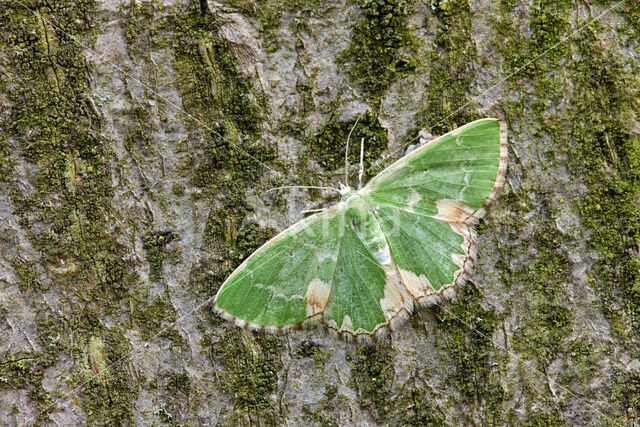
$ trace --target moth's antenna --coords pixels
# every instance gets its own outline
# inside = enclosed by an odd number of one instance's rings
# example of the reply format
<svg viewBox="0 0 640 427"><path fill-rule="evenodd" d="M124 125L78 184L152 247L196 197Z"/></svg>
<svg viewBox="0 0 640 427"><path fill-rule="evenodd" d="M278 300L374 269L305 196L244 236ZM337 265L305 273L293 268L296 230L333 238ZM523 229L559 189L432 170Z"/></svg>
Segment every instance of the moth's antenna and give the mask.
<svg viewBox="0 0 640 427"><path fill-rule="evenodd" d="M357 125L359 121L365 113L366 112L364 112L360 114L349 133L347 138L345 152L345 186L347 187L349 186L348 181L348 172L349 166L348 161L349 147L349 143L350 137L352 133Z"/></svg>
<svg viewBox="0 0 640 427"><path fill-rule="evenodd" d="M270 192L283 189L297 188L310 189L315 189L330 190L338 192L340 192L340 190L336 188L331 187L319 186L312 186L292 185L287 185L289 186L285 186L275 187L270 189L265 192Z"/></svg>
<svg viewBox="0 0 640 427"><path fill-rule="evenodd" d="M362 185L362 179L364 168L363 162L364 142L364 138L363 136L361 140L360 161L359 165L358 178L359 182L358 189L361 189Z"/></svg>

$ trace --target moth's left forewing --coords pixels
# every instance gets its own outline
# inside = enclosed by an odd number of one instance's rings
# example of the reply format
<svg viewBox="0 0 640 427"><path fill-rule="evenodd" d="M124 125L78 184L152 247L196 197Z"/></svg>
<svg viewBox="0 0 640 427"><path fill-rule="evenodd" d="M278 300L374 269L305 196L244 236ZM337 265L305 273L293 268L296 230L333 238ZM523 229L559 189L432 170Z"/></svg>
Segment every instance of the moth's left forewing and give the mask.
<svg viewBox="0 0 640 427"><path fill-rule="evenodd" d="M363 190L363 195L372 206L385 234L404 286L417 302L423 305L432 304L444 296L452 296L455 286L467 275L475 257L475 235L472 226L484 212L485 208L497 195L504 181L507 154L506 129L504 123L494 119L483 119L466 125L428 143L398 161L375 177Z"/></svg>

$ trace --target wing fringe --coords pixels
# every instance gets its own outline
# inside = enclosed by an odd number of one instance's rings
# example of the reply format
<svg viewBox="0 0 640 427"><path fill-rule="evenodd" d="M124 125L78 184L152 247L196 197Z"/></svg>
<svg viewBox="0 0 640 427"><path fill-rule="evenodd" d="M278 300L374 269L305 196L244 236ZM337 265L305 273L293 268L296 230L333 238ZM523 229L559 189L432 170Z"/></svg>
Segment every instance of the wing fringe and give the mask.
<svg viewBox="0 0 640 427"><path fill-rule="evenodd" d="M258 324L246 321L235 316L214 305L214 312L226 320L230 321L236 326L254 332L263 332L273 334L281 334L285 332L296 330L307 330L318 329L329 333L330 335L349 343L355 343L365 345L372 345L379 341L384 341L389 339L392 332L408 320L413 310L413 302L411 301L410 307L405 306L401 309L390 319L386 323L377 325L372 332L361 329L356 331L340 330L324 321L322 312L307 318L301 322L284 325L266 325Z"/></svg>

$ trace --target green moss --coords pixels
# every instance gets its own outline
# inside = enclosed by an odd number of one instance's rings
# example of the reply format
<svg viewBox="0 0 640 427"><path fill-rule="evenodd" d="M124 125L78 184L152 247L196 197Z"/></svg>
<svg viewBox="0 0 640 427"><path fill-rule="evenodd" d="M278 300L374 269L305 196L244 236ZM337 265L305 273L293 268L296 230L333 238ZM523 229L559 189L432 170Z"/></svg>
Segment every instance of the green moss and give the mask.
<svg viewBox="0 0 640 427"><path fill-rule="evenodd" d="M122 17L125 39L129 53L133 57L138 57L143 52L147 52L149 48L154 42L156 37L158 37L158 29L156 25L150 25L159 9L159 4L154 1L145 2L141 2L129 1L131 2L121 4L120 9Z"/></svg>
<svg viewBox="0 0 640 427"><path fill-rule="evenodd" d="M445 379L460 393L462 400L481 410L484 422L488 424L500 424L504 423L502 405L509 398L499 380L501 364L505 362L495 350L492 337L500 322L493 310L483 308L480 304L480 294L472 283L467 283L458 297L448 308L439 312L442 330L438 337L436 344L443 349L452 367ZM473 418L466 418L471 414L463 414L464 423L472 422Z"/></svg>
<svg viewBox="0 0 640 427"><path fill-rule="evenodd" d="M570 43L560 43L571 28L569 21L569 13L570 1L546 1L540 2L531 8L530 19L530 26L532 33L530 38L514 37L516 28L512 26L511 19L507 14L514 5L509 2L502 2L502 16L500 25L495 29L502 42L498 47L505 58L505 64L508 72L517 74L516 79L520 79L524 77L535 78L538 92L542 93L542 85L552 82L560 82L560 79L549 79L543 74L551 68L558 66L560 60L564 59L570 52ZM538 102L544 102L545 98L536 98ZM510 83L517 85L513 79Z"/></svg>
<svg viewBox="0 0 640 427"><path fill-rule="evenodd" d="M394 425L411 426L441 426L445 425L445 414L442 408L438 406L437 400L440 396L431 389L427 384L418 387L416 377L414 377L414 381L410 381L399 389L392 400L394 408L393 412L390 416ZM408 384L413 382L413 385Z"/></svg>
<svg viewBox="0 0 640 427"><path fill-rule="evenodd" d="M148 340L157 333L161 332L163 325L175 322L177 316L174 309L167 296L162 296L154 299L151 303L147 304L142 302L134 301L133 303L132 320L140 329L143 340Z"/></svg>
<svg viewBox="0 0 640 427"><path fill-rule="evenodd" d="M527 412L524 420L523 421L523 425L528 426L560 426L565 425L562 419L560 411L558 409L554 409L549 413L543 411L543 410L537 408Z"/></svg>
<svg viewBox="0 0 640 427"><path fill-rule="evenodd" d="M408 20L411 10L411 4L404 0L360 0L356 2L362 13L362 17L353 27L349 46L340 54L339 61L343 63L351 78L363 91L377 109L384 93L392 83L403 75L413 71L417 68L419 61L416 55L418 40L409 27Z"/></svg>
<svg viewBox="0 0 640 427"><path fill-rule="evenodd" d="M228 421L230 425L242 420L257 424L271 424L279 422L281 415L268 395L275 391L277 379L277 373L284 367L279 355L283 348L283 343L281 338L270 335L250 334L243 330L234 328L219 337L219 341L211 349L212 359L226 368L220 375L223 388L231 392L234 398L234 413Z"/></svg>
<svg viewBox="0 0 640 427"><path fill-rule="evenodd" d="M280 0L268 0L257 3L250 0L232 0L233 6L239 8L245 15L255 17L259 22L259 27L262 37L263 48L268 52L273 52L277 50L280 44L279 36L280 20L287 7L287 3Z"/></svg>
<svg viewBox="0 0 640 427"><path fill-rule="evenodd" d="M358 122L354 129L357 118L346 122L330 122L326 124L313 136L308 138L306 143L312 158L318 162L324 168L331 171L344 167L344 152L349 133L353 130L349 143L349 164L354 167L360 163L360 141L364 137L364 169L367 176L372 173L371 165L387 147L388 142L387 131L380 124L376 115L367 111Z"/></svg>
<svg viewBox="0 0 640 427"><path fill-rule="evenodd" d="M440 135L478 118L473 103L469 103L469 96L475 81L475 65L478 60L474 41L471 36L472 24L472 13L467 0L430 1L434 16L437 20L437 28L432 50L429 52L428 63L429 82L423 107L416 117L417 127L430 129L432 135ZM431 26L431 22L427 21L424 26Z"/></svg>
<svg viewBox="0 0 640 427"><path fill-rule="evenodd" d="M102 337L91 337L86 350L92 363L83 370L75 372L70 380L72 387L82 386L78 391L83 398L81 406L87 415L87 423L98 425L108 425L132 423L132 407L139 390L130 382L130 374L126 363L122 360L131 350L129 343L121 329L115 328L110 330L104 329ZM97 358L110 368L101 371L96 363ZM100 342L99 351L97 352L92 342Z"/></svg>
<svg viewBox="0 0 640 427"><path fill-rule="evenodd" d="M631 423L637 421L640 417L640 374L636 371L630 371L615 369L612 376L613 380L612 382L610 398L620 406L620 416L621 420L625 420Z"/></svg>
<svg viewBox="0 0 640 427"><path fill-rule="evenodd" d="M254 102L263 98L261 94L253 89L251 81L238 70L237 61L227 41L217 35L220 25L211 13L195 3L168 16L166 24L162 29L173 33L172 46L174 53L174 63L180 76L177 86L183 94L183 106L198 123L192 124L200 127L203 122L215 134L223 135L241 147L245 138L254 138L259 134L258 123L261 118L263 106Z"/></svg>
<svg viewBox="0 0 640 427"><path fill-rule="evenodd" d="M199 148L203 151L197 162L187 163L184 172L190 179L192 184L200 190L197 197L222 206L211 211L205 233L208 248L221 256L220 268L228 275L230 267L248 255L242 245L255 247L255 240L264 241L264 236L273 233L268 230L258 230L254 224L244 224L243 220L252 209L246 202L245 189L258 185L265 172L265 164L273 164L276 158L275 152L272 147L254 141L259 138L258 127L264 107L257 101L263 97L252 87L251 80L238 71L235 58L227 41L217 35L219 25L210 13L193 4L170 15L166 28L173 34L174 64L180 78L176 84L182 93L184 106L191 117L199 121L190 123L189 130L192 143L204 139L204 144L199 142ZM242 241L238 237L246 237L249 241ZM212 93L211 86L217 88Z"/></svg>
<svg viewBox="0 0 640 427"><path fill-rule="evenodd" d="M559 232L553 218L559 214L557 204L564 200L561 196L546 193L547 189L541 187L514 150L515 169L522 175L522 183L518 189L504 196L504 202L514 209L513 214L501 221L509 245L500 247L500 260L501 276L508 288L525 288L515 299L523 305L516 308L518 315L517 328L514 332L512 348L522 356L519 363L525 410L524 422L530 425L555 425L562 422L560 407L564 403L551 394L550 389L539 385L549 381L549 365L559 360L570 365L565 368L574 375L581 375L582 370L593 369L586 366L573 370L567 351L567 339L572 330L573 315L566 296L572 286L573 266L566 249L575 247L572 237ZM502 108L508 121L514 124L526 120L531 126L521 130L515 126L510 130L512 142L520 140L520 132L529 132L539 141L540 167L552 174L564 159L569 144L558 131L563 128L553 107L566 102L566 79L556 70L571 53L571 44L559 43L570 29L568 2L544 2L531 8L529 18L532 37L521 37L517 29L521 23L512 21L514 14L506 15L512 5L502 3L504 14L497 24L497 40L495 44L504 56L505 73L517 73L505 83L510 89L524 92L520 99L503 103ZM525 228L532 225L534 231L521 235ZM576 384L566 383L567 389L571 391ZM592 359L586 359L588 363L597 363ZM582 388L574 392L583 395ZM530 220L523 221L528 212ZM520 418L512 412L509 417ZM537 214L531 217L532 210Z"/></svg>
<svg viewBox="0 0 640 427"><path fill-rule="evenodd" d="M57 361L59 353L63 351L75 361L71 372L74 378L92 370L78 361L88 360L88 337L102 337L109 360L113 361L123 356L122 347L109 341L119 339L114 335L107 340L102 333L102 319L119 311L120 303L127 298L129 289L138 281L136 273L125 261L127 253L111 234L107 216L112 211L111 200L112 195L109 153L99 136L101 119L95 109L89 107L90 89L88 65L76 39L89 46L93 41L96 4L89 0L76 1L60 1L44 6L33 5L33 11L18 4L0 8L0 44L5 53L3 67L12 78L11 84L3 85L3 94L11 105L8 118L0 124L0 133L16 141L18 151L35 167L32 182L36 190L27 196L16 183L11 183L8 188L15 214L40 258L28 263L13 259L22 285L32 293L35 306L38 339L44 350L34 355L34 372L42 372ZM79 391L83 408L97 408L92 414L103 422L117 422L129 417L136 392L129 385L132 378L115 368L106 381L94 386L104 390L96 393L88 387ZM46 391L41 387L41 376L25 383L29 394L40 411L40 421L45 422L48 413L54 409ZM38 281L41 273L48 276L47 290L66 296L54 313L45 305L37 304L45 290Z"/></svg>
<svg viewBox="0 0 640 427"><path fill-rule="evenodd" d="M565 58L570 51L570 45L566 43L559 43L563 37L571 28L569 17L571 2L567 0L560 1L545 1L540 3L531 9L530 24L532 31L532 35L528 42L528 48L529 54L533 57L540 57L540 60L533 62L532 66L537 73L546 71L550 68L558 65L558 61Z"/></svg>
<svg viewBox="0 0 640 427"><path fill-rule="evenodd" d="M571 155L573 173L582 177L589 190L580 207L585 225L591 230L589 246L601 254L593 272L592 282L602 296L602 307L605 314L615 324L625 325L618 329L624 335L639 336L640 295L638 291L640 259L637 253L637 242L640 237L640 205L637 200L637 195L640 190L640 139L632 131L632 119L635 109L635 100L640 92L639 83L634 77L637 72L637 66L630 70L625 69L626 65L617 57L601 50L593 33L585 32L578 45L580 57L571 67L576 83L573 96L579 100L567 114L573 121L568 133L577 143Z"/></svg>
<svg viewBox="0 0 640 427"><path fill-rule="evenodd" d="M0 390L9 390L26 389L31 399L36 403L38 410L42 410L48 413L48 406L52 403L48 392L41 385L44 375L44 368L48 365L43 360L43 352L22 352L0 357ZM48 361L52 363L55 361Z"/></svg>
<svg viewBox="0 0 640 427"><path fill-rule="evenodd" d="M39 279L39 274L37 265L34 261L14 260L12 266L18 279L18 284L21 290L29 292L33 292L35 290L42 290L46 291L47 287Z"/></svg>
<svg viewBox="0 0 640 427"><path fill-rule="evenodd" d="M259 30L262 36L262 41L264 49L269 53L274 52L280 48L283 41L280 37L279 32L283 15L295 14L295 22L299 23L303 21L305 16L314 11L322 2L318 0L268 0L257 2L250 0L233 0L229 2L246 16L250 16L256 18L259 22Z"/></svg>
<svg viewBox="0 0 640 427"><path fill-rule="evenodd" d="M357 347L356 356L353 364L351 380L352 384L358 392L360 397L360 406L364 409L369 410L376 422L381 423L387 419L388 414L392 408L392 386L394 374L392 359L393 359L393 349L387 344L380 344L376 346Z"/></svg>
<svg viewBox="0 0 640 427"><path fill-rule="evenodd" d="M338 396L338 388L334 385L327 385L325 391L323 399L319 402L318 407L314 410L311 409L309 405L302 405L303 419L310 423L316 423L325 426L340 426L336 421L339 417L339 411L346 403L343 395Z"/></svg>
<svg viewBox="0 0 640 427"><path fill-rule="evenodd" d="M143 240L143 244L150 267L150 271L149 280L153 282L161 280L163 276L163 261L170 255L170 251L165 247L176 239L180 238L178 233L167 230L151 232L144 236Z"/></svg>
<svg viewBox="0 0 640 427"><path fill-rule="evenodd" d="M191 390L191 382L190 378L188 374L184 372L180 373L172 373L167 383L167 389L175 392L179 392L187 396L188 396Z"/></svg>
<svg viewBox="0 0 640 427"><path fill-rule="evenodd" d="M126 150L132 155L139 153L148 158L155 155L154 149L155 149L152 137L152 133L155 129L149 109L138 105L130 109L125 113L133 120L127 128L125 137L123 142ZM132 103L136 102L132 98Z"/></svg>
<svg viewBox="0 0 640 427"><path fill-rule="evenodd" d="M497 28L499 37L495 44L504 56L508 72L516 72L521 64L543 53L543 57L530 63L524 70L507 82L511 88L526 92L521 96L537 100L532 103L512 101L503 105L507 116L514 124L523 120L531 122L532 133L540 142L541 167L553 170L560 164L566 165L573 180L586 186L587 195L574 199L585 230L576 239L586 240L589 249L601 255L589 270L589 282L598 295L602 309L621 345L635 353L633 341L637 335L638 296L634 292L639 264L634 247L639 235L638 173L640 142L631 130L633 103L638 94L637 65L615 52L604 48L600 37L607 31L599 22L591 23L565 43L557 44L577 26L581 28L586 22L570 23L570 1L554 2L545 1L531 8L530 19L532 34L530 39L517 36L517 24L506 14L513 5L503 1L504 14ZM558 233L554 223L546 219L554 214L552 195L541 194L538 198L543 207L541 211L542 221L534 218L535 235L525 244L536 250L535 260L514 273L511 280L531 281L533 291L528 295L524 321L514 341L515 347L527 358L538 360L539 375L545 373L549 362L560 359L565 365L557 381L567 388L560 391L595 400L598 395L615 395L603 387L597 390L575 385L589 383L589 379L598 373L609 350L581 337L567 342L573 318L565 297L572 274L571 263L565 250L576 246L571 237ZM527 422L535 424L560 423L562 411L528 409ZM598 405L598 409L615 417L625 413L628 402L614 396L611 407ZM544 394L530 386L527 392L531 400L544 399ZM536 183L529 183L523 191L535 191ZM528 248L523 247L511 255L515 259ZM623 5L621 12L624 16L630 9ZM509 260L503 265L509 271Z"/></svg>
<svg viewBox="0 0 640 427"><path fill-rule="evenodd" d="M548 365L558 357L558 353L564 348L563 343L570 331L572 317L569 309L566 305L566 294L567 282L571 276L571 263L566 255L559 246L560 242L554 235L548 231L543 231L533 237L532 242L537 251L536 257L531 263L524 266L522 270L514 272L518 279L530 284L527 296L528 303L523 312L523 323L515 334L514 343L517 350L525 354L525 357L533 357L539 361L538 369L543 372L547 370ZM548 230L554 227L550 224L546 224Z"/></svg>
<svg viewBox="0 0 640 427"><path fill-rule="evenodd" d="M0 358L0 376L3 380L0 380L0 389L7 390L26 389L33 393L42 393L45 391L39 388L43 378L43 370L40 361L42 357L42 352L23 352ZM45 405L49 402L40 402L41 405Z"/></svg>
<svg viewBox="0 0 640 427"><path fill-rule="evenodd" d="M161 332L159 336L163 338L167 339L171 342L174 349L177 349L184 353L189 352L189 345L188 341L175 327L170 327L165 329ZM176 317L174 309L170 308L167 313L167 318L162 320L168 323L171 322L175 322Z"/></svg>
<svg viewBox="0 0 640 427"><path fill-rule="evenodd" d="M300 358L312 358L317 363L321 365L325 363L329 359L329 354L318 345L312 341L305 341L295 350L294 356Z"/></svg>
<svg viewBox="0 0 640 427"><path fill-rule="evenodd" d="M0 183L9 181L13 173L14 161L11 156L11 149L7 140L2 136L0 136Z"/></svg>
<svg viewBox="0 0 640 427"><path fill-rule="evenodd" d="M587 384L593 381L601 374L600 361L603 357L608 357L608 349L605 347L597 347L595 339L580 334L577 338L570 341L566 346L564 362L557 379L557 383L561 385L561 390L570 389L575 384ZM582 388L580 396L584 398L598 399L605 387L598 389L592 389Z"/></svg>
<svg viewBox="0 0 640 427"><path fill-rule="evenodd" d="M205 230L205 243L208 249L219 254L221 263L227 268L223 268L225 275L231 273L230 268L238 266L242 261L274 235L274 230L270 228L263 228L252 222L238 224L239 220L250 212L250 208L238 199L230 198L225 201L231 204L228 208L212 209L208 218Z"/></svg>
<svg viewBox="0 0 640 427"><path fill-rule="evenodd" d="M265 164L271 168L280 168L274 148L260 141L259 125L264 111L263 96L253 88L252 80L238 70L235 56L227 41L218 36L220 25L214 16L203 6L193 4L184 8L179 7L171 11L163 30L171 32L171 47L174 53L173 61L178 78L176 85L181 93L185 110L193 120L187 123L188 137L186 143L197 151L191 161L184 164L183 172L197 191L193 192L198 200L204 200L213 207L209 213L204 233L204 251L211 253L211 258L194 267L189 280L205 299L216 293L224 279L249 255L273 235L273 230L261 227L246 218L254 209L247 203L247 189L260 187L266 170ZM255 422L270 424L278 422L281 415L270 398L275 388L278 372L283 367L279 356L283 345L278 337L254 335L232 327L218 332L211 329L204 331L204 345L214 363L222 367L218 375L223 388L233 399L234 411L225 422L229 424ZM218 326L224 324L218 316L208 311L210 326Z"/></svg>
<svg viewBox="0 0 640 427"><path fill-rule="evenodd" d="M636 40L640 40L640 5L636 2L625 2L621 3L610 0L596 0L595 3L613 11L623 17L627 26L631 28ZM623 27L619 32L623 33L624 29Z"/></svg>
<svg viewBox="0 0 640 427"><path fill-rule="evenodd" d="M89 340L88 348L87 352L91 368L94 373L99 376L105 373L107 366L107 357L105 351L105 345L101 338L97 337L91 337Z"/></svg>
<svg viewBox="0 0 640 427"><path fill-rule="evenodd" d="M185 195L185 188L183 185L179 184L174 184L172 188L172 194L173 194L178 197L181 197Z"/></svg>

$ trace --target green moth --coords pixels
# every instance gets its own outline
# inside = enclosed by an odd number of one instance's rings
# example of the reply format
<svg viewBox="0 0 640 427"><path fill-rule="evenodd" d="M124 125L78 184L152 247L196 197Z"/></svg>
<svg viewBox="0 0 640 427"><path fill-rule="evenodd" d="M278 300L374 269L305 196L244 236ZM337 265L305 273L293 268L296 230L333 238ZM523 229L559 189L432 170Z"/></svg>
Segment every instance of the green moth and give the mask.
<svg viewBox="0 0 640 427"><path fill-rule="evenodd" d="M364 341L389 331L408 318L415 306L428 306L455 295L455 290L469 272L475 257L475 237L473 226L502 186L506 170L506 129L504 123L495 119L483 119L468 124L428 142L385 169L360 190L342 188L340 203L306 218L274 237L245 260L224 283L216 295L215 308L222 316L250 329L277 332L311 323L319 323L345 337Z"/></svg>

